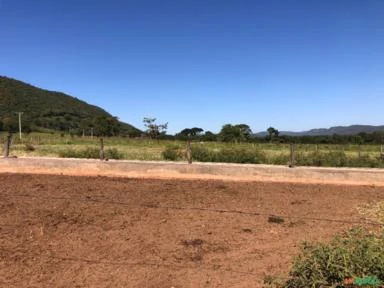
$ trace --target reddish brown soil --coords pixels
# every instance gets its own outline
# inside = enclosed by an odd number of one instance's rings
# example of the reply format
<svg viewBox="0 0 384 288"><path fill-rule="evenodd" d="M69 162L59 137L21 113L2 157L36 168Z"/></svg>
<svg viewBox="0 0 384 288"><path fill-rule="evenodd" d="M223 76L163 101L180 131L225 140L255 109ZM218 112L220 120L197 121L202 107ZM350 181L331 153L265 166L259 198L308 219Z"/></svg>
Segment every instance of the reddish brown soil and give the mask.
<svg viewBox="0 0 384 288"><path fill-rule="evenodd" d="M0 174L0 287L213 287L261 287L265 275L287 273L293 256L297 253L299 243L304 240L326 240L336 233L353 226L353 222L366 221L355 211L358 205L384 199L384 187L337 186L255 182L230 182L207 180L162 180L10 174ZM283 224L268 223L269 214L285 216Z"/></svg>

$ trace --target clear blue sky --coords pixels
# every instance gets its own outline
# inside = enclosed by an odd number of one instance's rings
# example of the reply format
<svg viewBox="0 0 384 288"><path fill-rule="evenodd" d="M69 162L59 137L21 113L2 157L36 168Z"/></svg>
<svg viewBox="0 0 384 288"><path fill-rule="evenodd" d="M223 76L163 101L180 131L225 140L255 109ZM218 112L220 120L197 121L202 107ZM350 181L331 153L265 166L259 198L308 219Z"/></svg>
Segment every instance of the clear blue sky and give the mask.
<svg viewBox="0 0 384 288"><path fill-rule="evenodd" d="M248 123L254 132L263 131L272 126L280 130L301 130L339 125L361 124L384 125L384 1L378 0L186 0L0 0L0 74L21 80L40 87L63 92L102 107L115 116L142 129L142 117L156 117L160 123L169 122L169 133L195 126L218 133L223 124Z"/></svg>

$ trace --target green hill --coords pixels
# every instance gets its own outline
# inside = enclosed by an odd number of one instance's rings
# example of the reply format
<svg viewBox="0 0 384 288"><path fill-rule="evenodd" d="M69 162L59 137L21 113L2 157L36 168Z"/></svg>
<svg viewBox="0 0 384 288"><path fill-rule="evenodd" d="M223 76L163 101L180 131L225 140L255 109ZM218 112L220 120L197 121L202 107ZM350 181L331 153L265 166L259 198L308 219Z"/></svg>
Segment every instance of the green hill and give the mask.
<svg viewBox="0 0 384 288"><path fill-rule="evenodd" d="M37 131L46 132L59 131L80 134L84 131L89 131L94 124L95 119L102 117L112 117L112 115L100 108L63 93L50 91L38 88L20 81L6 77L0 75L0 130L4 130L10 128L16 130L18 126L18 118L15 112L23 112L22 118L23 128L24 131ZM129 124L120 122L120 135L127 136L137 136L141 134L141 131Z"/></svg>

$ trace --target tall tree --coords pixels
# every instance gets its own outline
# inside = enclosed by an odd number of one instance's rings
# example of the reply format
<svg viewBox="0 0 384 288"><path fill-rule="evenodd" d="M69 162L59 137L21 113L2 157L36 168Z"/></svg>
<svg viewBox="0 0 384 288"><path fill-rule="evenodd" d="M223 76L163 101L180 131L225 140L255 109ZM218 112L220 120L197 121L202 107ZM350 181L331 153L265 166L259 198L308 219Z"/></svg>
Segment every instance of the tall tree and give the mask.
<svg viewBox="0 0 384 288"><path fill-rule="evenodd" d="M245 141L249 139L252 133L252 131L249 126L250 125L244 124L239 124L235 125L229 124L225 124L222 128L219 134L219 139L220 137L221 141L228 142L238 142Z"/></svg>
<svg viewBox="0 0 384 288"><path fill-rule="evenodd" d="M186 128L181 131L178 134L177 132L177 136L183 136L179 138L189 138L193 137L198 136L204 131L202 128L195 127L191 128Z"/></svg>
<svg viewBox="0 0 384 288"><path fill-rule="evenodd" d="M239 129L240 139L238 140L243 141L248 141L252 134L252 131L249 125L245 124L239 124L234 126L238 129Z"/></svg>
<svg viewBox="0 0 384 288"><path fill-rule="evenodd" d="M100 136L98 137L111 136L116 136L119 134L120 128L120 122L119 122L117 117L101 116L94 119L94 123L95 131L94 130L95 135Z"/></svg>
<svg viewBox="0 0 384 288"><path fill-rule="evenodd" d="M270 127L267 129L268 135L267 137L270 142L272 142L272 141L276 136L276 139L279 135L279 131L276 129L272 127Z"/></svg>

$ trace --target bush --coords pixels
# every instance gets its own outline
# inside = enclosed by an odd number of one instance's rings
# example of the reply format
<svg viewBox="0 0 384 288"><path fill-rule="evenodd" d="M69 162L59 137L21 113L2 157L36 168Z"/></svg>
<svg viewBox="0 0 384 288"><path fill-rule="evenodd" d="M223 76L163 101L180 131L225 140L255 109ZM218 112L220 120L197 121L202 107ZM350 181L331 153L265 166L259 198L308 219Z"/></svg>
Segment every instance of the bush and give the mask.
<svg viewBox="0 0 384 288"><path fill-rule="evenodd" d="M263 152L257 150L237 149L230 148L226 148L218 152L216 156L218 161L216 162L233 163L246 163L257 164L264 163L266 158Z"/></svg>
<svg viewBox="0 0 384 288"><path fill-rule="evenodd" d="M98 148L90 147L86 147L85 149L79 150L75 150L71 148L59 152L59 157L68 158L82 158L95 159L99 158L100 153Z"/></svg>
<svg viewBox="0 0 384 288"><path fill-rule="evenodd" d="M363 155L359 157L357 157L349 158L348 166L353 167L363 167L376 168L383 167L383 163L384 164L380 159L380 157L376 158L372 158L368 156L370 155Z"/></svg>
<svg viewBox="0 0 384 288"><path fill-rule="evenodd" d="M25 143L25 149L24 147L25 151L30 152L31 152L35 151L35 147L31 144L27 143L26 145Z"/></svg>
<svg viewBox="0 0 384 288"><path fill-rule="evenodd" d="M69 149L59 152L59 157L68 158L78 158L95 159L99 159L100 157L100 149L95 147L86 147L85 149L79 150ZM112 149L107 149L105 152L105 157L109 159L122 159L124 155L115 148L110 148Z"/></svg>
<svg viewBox="0 0 384 288"><path fill-rule="evenodd" d="M315 288L326 287L343 287L345 281L356 285L347 287L359 287L358 283L369 282L372 284L364 287L379 287L379 283L384 281L384 231L377 233L368 232L362 228L355 228L339 236L335 237L329 244L313 243L303 243L300 254L295 259L288 278L283 281L275 281L273 277L269 276L265 279L266 287L305 288L311 287Z"/></svg>
<svg viewBox="0 0 384 288"><path fill-rule="evenodd" d="M349 157L342 151L321 152L317 152L306 153L297 153L296 158L296 164L299 166L311 166L342 167L368 167L373 168L378 167L382 167L383 163L379 159L375 158L371 158L367 155L363 155L359 157Z"/></svg>
<svg viewBox="0 0 384 288"><path fill-rule="evenodd" d="M268 159L268 164L281 165L289 165L290 163L290 155L284 154L285 153L280 153L278 154L272 158Z"/></svg>
<svg viewBox="0 0 384 288"><path fill-rule="evenodd" d="M206 148L202 146L198 145L199 146L192 146L192 159L196 161L203 162L219 162L215 159L218 157L215 157L215 152Z"/></svg>
<svg viewBox="0 0 384 288"><path fill-rule="evenodd" d="M166 160L172 161L176 161L182 159L182 149L180 146L176 145L168 145L162 153L162 157Z"/></svg>
<svg viewBox="0 0 384 288"><path fill-rule="evenodd" d="M343 151L331 152L319 152L315 151L317 152L312 152L307 154L301 153L297 153L296 158L296 164L300 166L320 166L339 167L343 167L347 166L347 164L348 160L346 155Z"/></svg>
<svg viewBox="0 0 384 288"><path fill-rule="evenodd" d="M123 159L124 157L123 153L122 153L116 148L110 148L105 151L105 157L109 159Z"/></svg>
<svg viewBox="0 0 384 288"><path fill-rule="evenodd" d="M226 148L219 150L208 150L207 148L200 146L192 146L192 158L197 161L204 162L211 162L234 163L248 163L255 164L264 163L266 159L265 154L259 150L255 150L240 148Z"/></svg>

